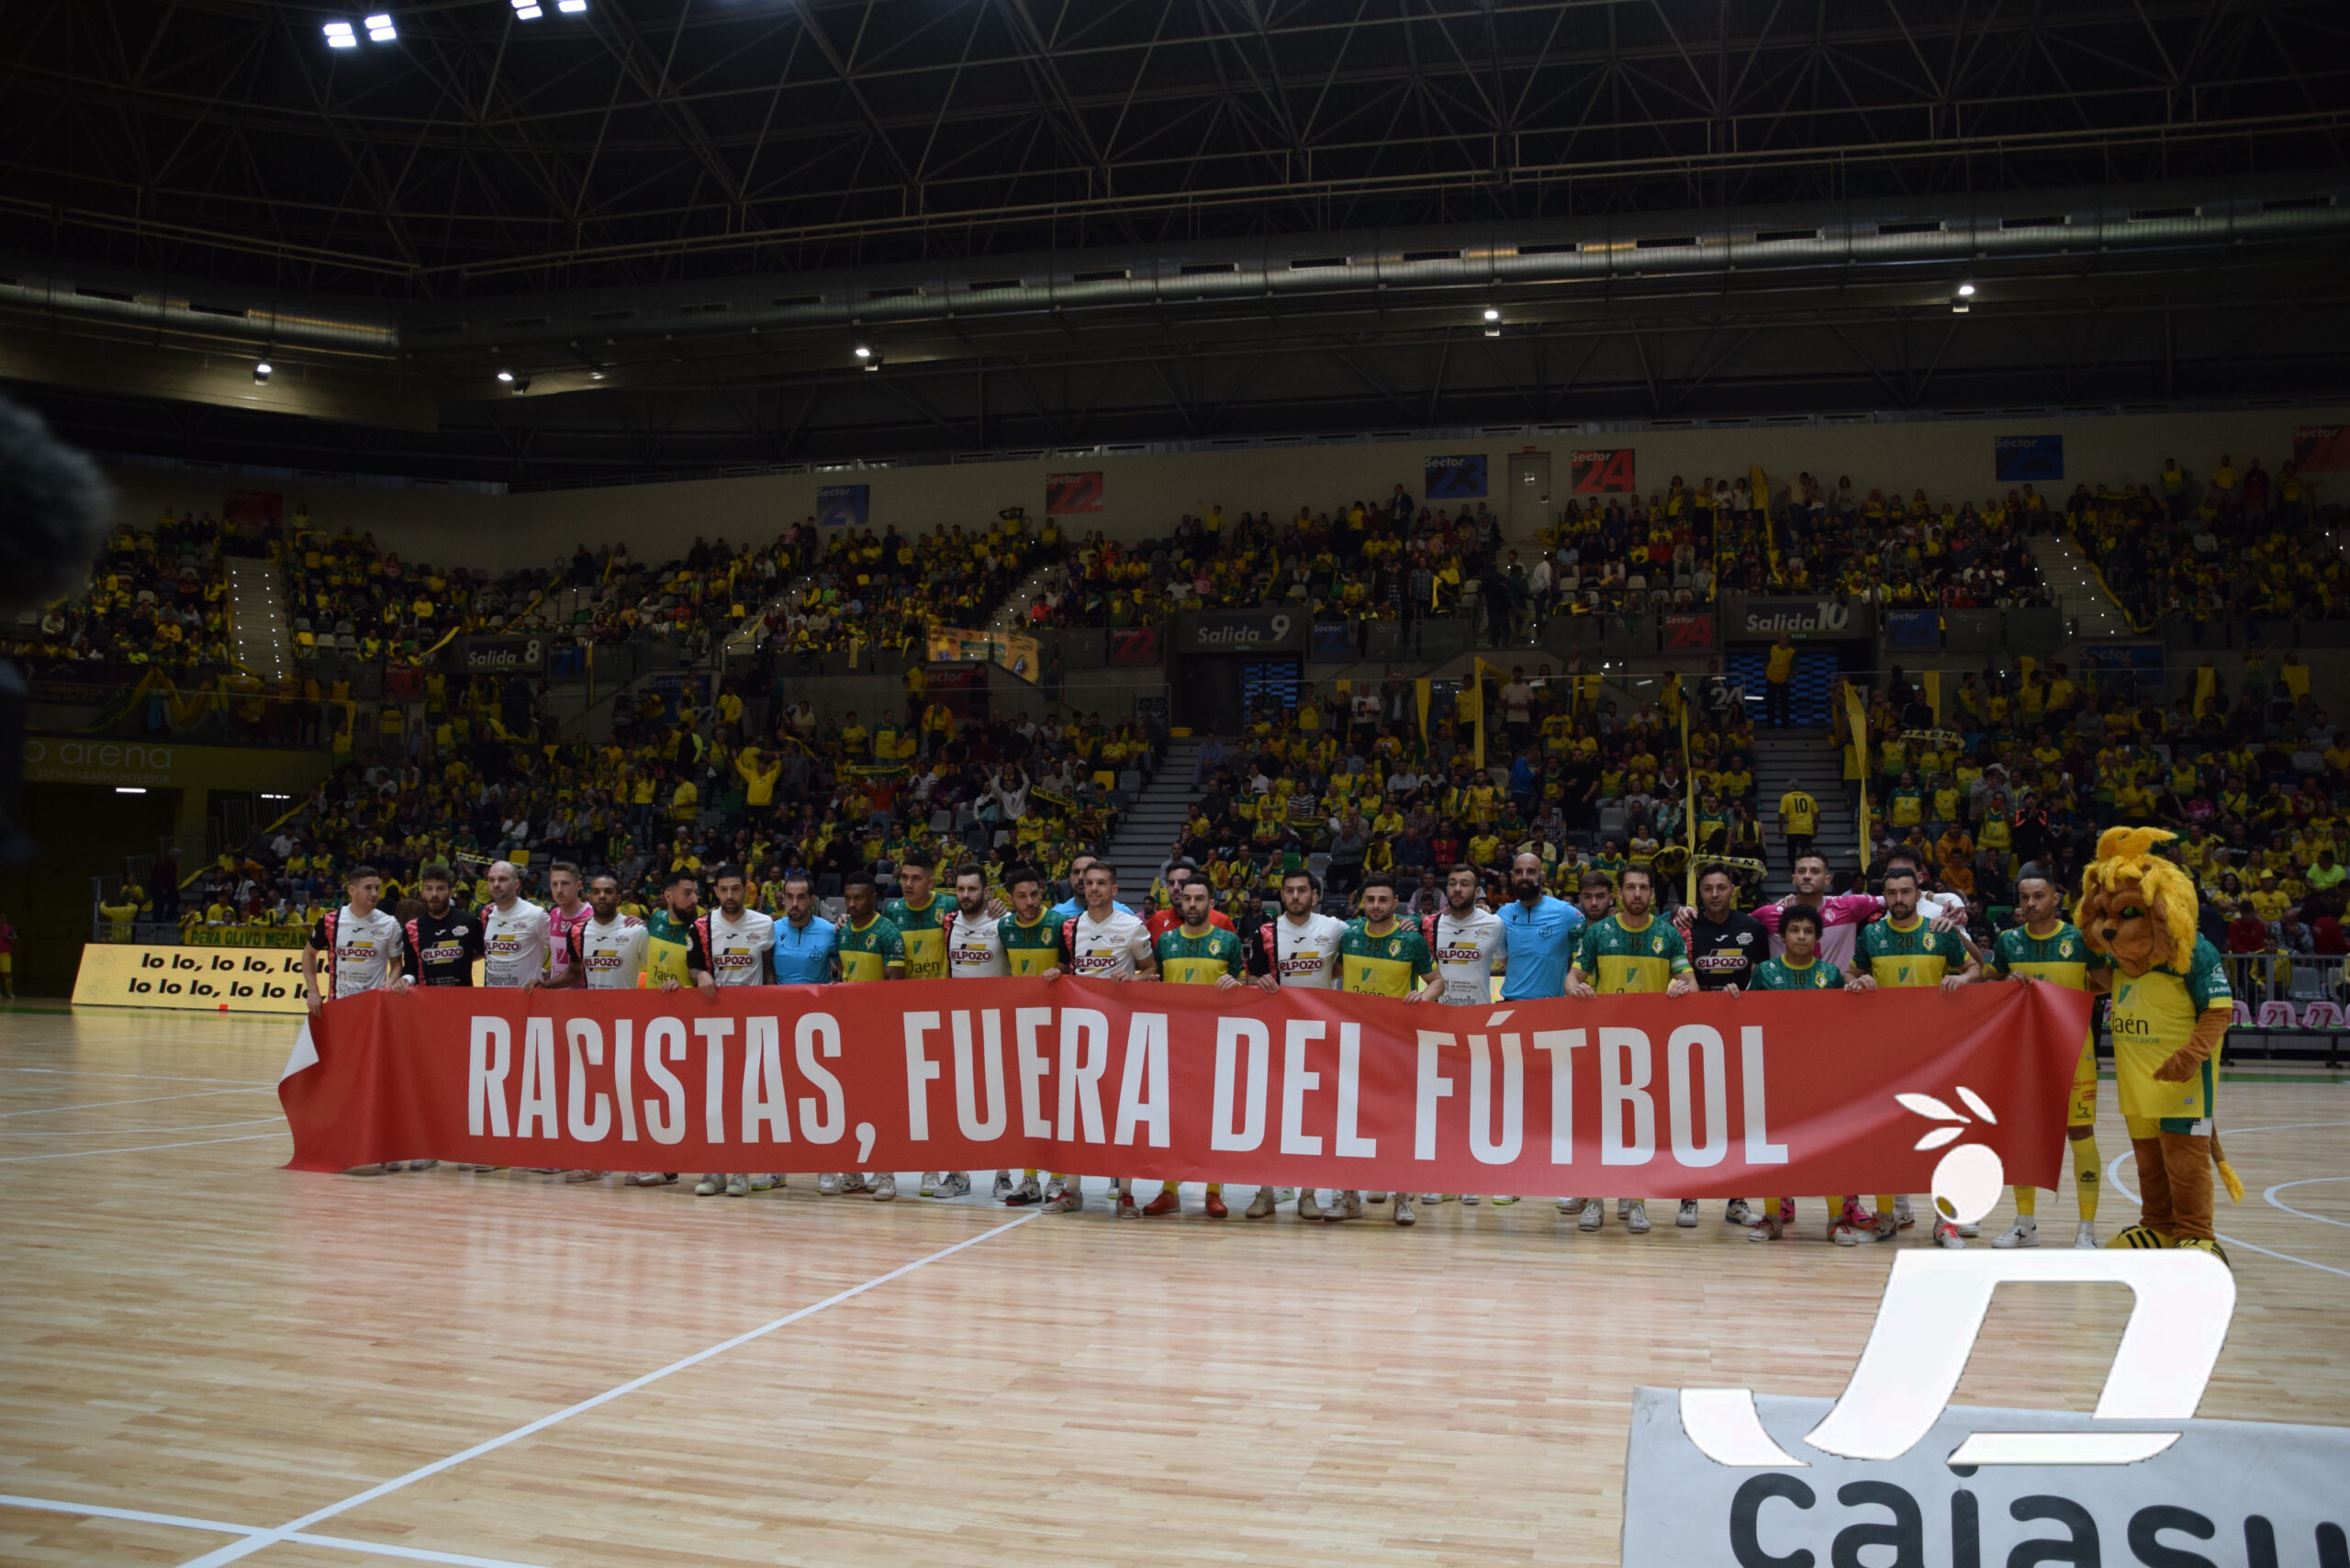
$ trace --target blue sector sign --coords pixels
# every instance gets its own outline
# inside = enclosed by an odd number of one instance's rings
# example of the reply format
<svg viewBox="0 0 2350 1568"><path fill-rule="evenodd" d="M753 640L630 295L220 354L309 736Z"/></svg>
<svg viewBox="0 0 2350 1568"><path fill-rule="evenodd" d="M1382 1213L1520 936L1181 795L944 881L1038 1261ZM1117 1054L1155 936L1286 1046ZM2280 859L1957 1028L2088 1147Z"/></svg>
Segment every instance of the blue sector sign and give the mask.
<svg viewBox="0 0 2350 1568"><path fill-rule="evenodd" d="M820 526L861 529L867 523L869 487L866 485L820 487L817 493L816 519Z"/></svg>
<svg viewBox="0 0 2350 1568"><path fill-rule="evenodd" d="M1488 495L1489 468L1487 456L1482 454L1428 457L1425 465L1425 488L1427 498L1432 500L1483 498Z"/></svg>
<svg viewBox="0 0 2350 1568"><path fill-rule="evenodd" d="M1996 436L1995 440L1995 477L1998 482L2016 483L2061 480L2064 476L2064 438L2060 435Z"/></svg>

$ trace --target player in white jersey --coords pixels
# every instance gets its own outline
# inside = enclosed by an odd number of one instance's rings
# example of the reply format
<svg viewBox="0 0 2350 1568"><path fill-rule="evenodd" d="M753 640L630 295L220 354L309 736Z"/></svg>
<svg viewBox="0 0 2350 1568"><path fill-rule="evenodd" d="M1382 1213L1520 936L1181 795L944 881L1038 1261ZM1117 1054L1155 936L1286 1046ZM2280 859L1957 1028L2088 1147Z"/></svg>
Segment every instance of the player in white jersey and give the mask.
<svg viewBox="0 0 2350 1568"><path fill-rule="evenodd" d="M483 984L487 988L530 989L545 982L550 951L550 926L545 910L520 897L520 874L511 863L501 860L491 864L487 876L492 902L481 911L484 953Z"/></svg>
<svg viewBox="0 0 2350 1568"><path fill-rule="evenodd" d="M1248 969L1259 986L1270 991L1284 986L1321 989L1337 989L1340 973L1338 951L1346 923L1317 912L1322 885L1312 873L1301 868L1286 872L1281 883L1281 915L1250 928L1243 936ZM1274 1185L1261 1185L1243 1217L1258 1218L1272 1216L1282 1194ZM1299 1188L1296 1200L1300 1217L1310 1220L1324 1217L1315 1188Z"/></svg>
<svg viewBox="0 0 2350 1568"><path fill-rule="evenodd" d="M719 866L712 876L712 891L719 907L698 917L694 924L715 985L722 988L760 986L769 983L768 963L774 938L772 917L746 906L747 880L740 867L730 864ZM706 1173L694 1189L696 1195L747 1196L751 1191L768 1191L780 1183L780 1176L771 1173Z"/></svg>
<svg viewBox="0 0 2350 1568"><path fill-rule="evenodd" d="M356 866L346 879L346 905L319 917L303 949L302 968L305 1001L313 1017L324 1005L319 987L319 959L327 958L329 986L335 1000L382 989L405 993L409 984L403 971L405 932L397 919L379 908L381 879L375 867ZM428 1169L438 1160L423 1159L381 1162L382 1172Z"/></svg>
<svg viewBox="0 0 2350 1568"><path fill-rule="evenodd" d="M945 918L947 976L951 979L1002 978L1010 974L998 914L990 913L991 902L984 869L967 862L956 868L953 876L954 901ZM959 1197L971 1190L968 1171L924 1172L923 1195L943 1198ZM1013 1191L1010 1171L999 1169L994 1177L993 1194L999 1201Z"/></svg>
<svg viewBox="0 0 2350 1568"><path fill-rule="evenodd" d="M1428 922L1425 935L1434 958L1435 971L1423 994L1423 1000L1458 1006L1490 1007L1494 1002L1494 976L1506 965L1506 935L1498 914L1478 903L1481 878L1475 866L1455 863L1445 869L1446 907ZM1422 1193L1424 1202L1441 1204L1449 1194ZM1480 1194L1459 1194L1463 1205L1477 1205ZM1515 1204L1515 1196L1495 1195L1496 1204Z"/></svg>
<svg viewBox="0 0 2350 1568"><path fill-rule="evenodd" d="M550 962L547 989L634 990L643 972L649 937L643 921L619 913L620 890L616 877L606 871L587 883L588 897L574 912L550 912L551 927L560 920L562 933L554 945L562 963ZM629 1177L629 1185L654 1186L676 1182L676 1172L640 1172ZM565 1182L583 1182L601 1180L609 1170L582 1169L565 1171Z"/></svg>
<svg viewBox="0 0 2350 1568"><path fill-rule="evenodd" d="M408 984L403 972L404 934L397 919L379 908L381 876L372 866L354 867L347 879L345 906L323 915L314 924L303 957L303 984L308 1009L315 1015L324 1004L317 980L320 958L328 958L330 996L337 999L379 990L405 991Z"/></svg>
<svg viewBox="0 0 2350 1568"><path fill-rule="evenodd" d="M1116 902L1117 873L1106 861L1095 860L1080 875L1079 890L1084 907L1063 922L1059 945L1064 971L1076 976L1123 982L1140 977L1157 979L1157 963L1153 942L1145 922ZM1071 1212L1082 1205L1080 1176L1058 1172L1047 1186L1045 1208L1048 1212ZM1141 1215L1131 1195L1131 1178L1113 1182L1114 1211L1119 1217L1138 1218Z"/></svg>

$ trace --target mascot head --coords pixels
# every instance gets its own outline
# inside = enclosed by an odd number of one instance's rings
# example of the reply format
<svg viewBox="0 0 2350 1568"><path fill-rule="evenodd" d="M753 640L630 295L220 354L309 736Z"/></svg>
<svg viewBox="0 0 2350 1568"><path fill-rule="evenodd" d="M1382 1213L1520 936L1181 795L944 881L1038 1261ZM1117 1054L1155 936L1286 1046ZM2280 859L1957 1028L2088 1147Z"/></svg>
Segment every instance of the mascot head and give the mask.
<svg viewBox="0 0 2350 1568"><path fill-rule="evenodd" d="M2199 899L2192 881L2178 866L2153 853L2154 846L2175 839L2176 834L2156 827L2113 827L2100 834L2097 857L2084 871L2076 921L2090 949L2108 955L2125 975L2139 977L2153 969L2182 962L2192 951L2198 930Z"/></svg>

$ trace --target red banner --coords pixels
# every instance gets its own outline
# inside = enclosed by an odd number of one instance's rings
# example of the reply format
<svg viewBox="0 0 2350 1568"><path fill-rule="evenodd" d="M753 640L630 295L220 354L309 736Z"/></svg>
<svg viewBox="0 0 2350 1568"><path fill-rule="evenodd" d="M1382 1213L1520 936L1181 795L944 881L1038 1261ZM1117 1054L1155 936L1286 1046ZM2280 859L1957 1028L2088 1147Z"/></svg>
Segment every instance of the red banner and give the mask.
<svg viewBox="0 0 2350 1568"><path fill-rule="evenodd" d="M1102 508L1104 484L1102 470L1047 476L1045 511L1049 515L1100 512Z"/></svg>
<svg viewBox="0 0 2350 1568"><path fill-rule="evenodd" d="M279 1089L297 1144L292 1168L328 1170L418 1156L527 1167L774 1170L1040 1168L1093 1174L1424 1191L1733 1196L1929 1190L1938 1148L1981 1143L1998 1155L2007 1181L2056 1185L2072 1076L2090 1000L2055 986L1999 984L1963 991L1557 1000L1459 1008L1299 989L1265 991L1060 979L729 989L709 1002L697 992L421 990L334 1002L312 1023Z"/></svg>

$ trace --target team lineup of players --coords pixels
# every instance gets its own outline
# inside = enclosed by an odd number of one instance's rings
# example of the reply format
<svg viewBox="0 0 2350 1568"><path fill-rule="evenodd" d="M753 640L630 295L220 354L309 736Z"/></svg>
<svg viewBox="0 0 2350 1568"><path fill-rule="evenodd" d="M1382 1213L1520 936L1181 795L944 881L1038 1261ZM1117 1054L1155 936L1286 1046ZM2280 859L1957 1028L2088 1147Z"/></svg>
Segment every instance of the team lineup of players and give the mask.
<svg viewBox="0 0 2350 1568"><path fill-rule="evenodd" d="M1452 1005L1607 994L1942 987L2014 979L2101 991L2111 973L2065 919L2062 893L2043 877L2019 879L2020 923L1980 952L1948 903L1922 891L1918 863L1897 853L1883 869L1882 894L1829 895L1826 860L1807 852L1796 860L1793 895L1750 913L1737 910L1729 871L1703 871L1696 902L1670 922L1656 914L1654 879L1645 867L1585 876L1573 902L1546 893L1544 863L1526 854L1511 865L1506 899L1492 908L1475 867L1448 868L1445 908L1430 917L1399 918L1395 884L1382 873L1365 879L1356 920L1321 913L1322 886L1309 871L1291 870L1281 885L1281 913L1243 930L1213 906L1208 884L1172 868L1170 907L1142 917L1117 901L1117 874L1105 860L1079 858L1071 899L1048 908L1044 877L1031 867L1013 869L999 900L977 865L954 868L949 892L934 890L932 865L911 857L897 868L901 895L883 903L869 873L849 875L839 922L822 917L808 878L785 879L779 917L747 907L748 882L737 867L720 867L710 880L716 908L701 910L698 877L677 870L644 918L621 912L618 879L556 863L544 908L521 898L517 868L498 861L487 873L492 900L476 912L457 908L446 866L419 873L422 910L403 924L378 907L381 881L366 866L350 873L347 903L315 924L303 955L306 999L319 1007L321 973L338 997L382 988L473 985L509 988L693 988L714 999L721 987L1075 974L1105 980L1333 989ZM2084 1039L2067 1121L2080 1213L2075 1245L2092 1248L2098 1197L2094 1037ZM1854 1194L1828 1197L1828 1238L1840 1245L1891 1240L1916 1223L1906 1194L1878 1194L1872 1211ZM1075 1174L997 1171L993 1194L1005 1204L1072 1213L1086 1204ZM1771 1196L1759 1211L1732 1199L1722 1216L1759 1241L1780 1239L1793 1224L1794 1197ZM1293 1193L1302 1219L1362 1218L1365 1193ZM896 1172L821 1174L819 1193L897 1197ZM703 1175L697 1194L742 1196L782 1185L780 1173L718 1172ZM1110 1198L1120 1218L1180 1213L1174 1182L1143 1203L1121 1178ZM1994 1246L2037 1247L2035 1194L2017 1189L2018 1221ZM1585 1232L1604 1227L1607 1200L1570 1196L1558 1204ZM923 1195L955 1198L971 1190L968 1172L924 1172ZM1618 1220L1634 1235L1651 1230L1645 1199L1615 1199ZM1267 1218L1293 1195L1266 1185L1245 1215ZM1956 1249L1975 1231L1936 1215L1934 1243ZM1398 1226L1416 1223L1415 1194L1393 1193L1390 1214ZM1205 1215L1227 1217L1220 1182L1208 1184ZM1678 1226L1700 1223L1696 1200L1676 1200ZM631 1185L674 1183L677 1172L638 1172ZM385 1163L385 1170L431 1169L428 1159ZM599 1181L610 1172L576 1170L566 1180Z"/></svg>

